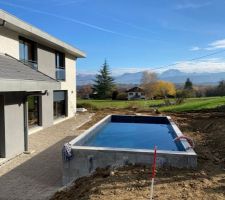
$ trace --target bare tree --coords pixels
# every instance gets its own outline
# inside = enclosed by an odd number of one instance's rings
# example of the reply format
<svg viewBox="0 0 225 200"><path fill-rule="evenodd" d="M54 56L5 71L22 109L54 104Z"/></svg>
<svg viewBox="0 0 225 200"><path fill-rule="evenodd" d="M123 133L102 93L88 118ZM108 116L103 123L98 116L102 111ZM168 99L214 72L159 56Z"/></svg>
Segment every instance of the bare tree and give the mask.
<svg viewBox="0 0 225 200"><path fill-rule="evenodd" d="M145 91L145 95L148 99L152 99L154 96L154 89L157 82L157 74L153 72L149 71L144 71L142 77L141 81L141 85L144 91Z"/></svg>
<svg viewBox="0 0 225 200"><path fill-rule="evenodd" d="M148 71L144 71L142 75L141 83L142 85L150 83L154 83L158 80L157 75L155 72Z"/></svg>
<svg viewBox="0 0 225 200"><path fill-rule="evenodd" d="M85 99L90 97L90 93L91 95L93 91L92 88L92 86L90 85L85 85L81 87L78 91L78 96Z"/></svg>

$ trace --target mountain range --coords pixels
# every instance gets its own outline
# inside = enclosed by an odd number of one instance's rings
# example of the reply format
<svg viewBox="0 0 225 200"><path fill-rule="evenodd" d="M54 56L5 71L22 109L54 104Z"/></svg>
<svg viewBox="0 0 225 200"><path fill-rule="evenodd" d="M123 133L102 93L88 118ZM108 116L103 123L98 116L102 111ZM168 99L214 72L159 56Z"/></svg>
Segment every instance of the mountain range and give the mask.
<svg viewBox="0 0 225 200"><path fill-rule="evenodd" d="M190 78L194 85L195 84L216 84L220 81L225 79L225 72L218 72L212 73L204 72L200 73L196 72L189 73L187 72L183 72L177 69L170 69L158 74L158 79L172 82L176 84L181 84L185 82L187 78ZM115 83L120 84L140 84L143 72L138 72L134 73L125 73L121 75L115 76L114 75ZM95 79L95 75L93 74L77 74L77 85L79 86L88 84L92 84L94 79Z"/></svg>

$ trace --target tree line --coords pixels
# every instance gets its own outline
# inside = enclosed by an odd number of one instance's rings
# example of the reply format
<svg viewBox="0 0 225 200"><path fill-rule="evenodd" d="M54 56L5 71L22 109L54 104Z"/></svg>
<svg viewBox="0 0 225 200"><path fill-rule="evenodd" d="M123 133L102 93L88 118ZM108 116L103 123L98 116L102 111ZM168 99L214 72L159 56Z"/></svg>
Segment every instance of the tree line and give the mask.
<svg viewBox="0 0 225 200"><path fill-rule="evenodd" d="M148 71L144 71L142 77L141 81L140 86L144 91L146 99L153 99L162 98L166 99L172 97L181 98L197 97L218 96L225 96L225 80L221 80L217 86L194 86L191 80L188 78L182 87L177 87L171 82L159 80L157 74L154 72ZM108 99L113 99L126 100L127 96L126 89L116 86L116 85L110 71L107 61L105 61L98 73L93 81L93 85L86 85L81 87L78 91L78 96L82 98Z"/></svg>

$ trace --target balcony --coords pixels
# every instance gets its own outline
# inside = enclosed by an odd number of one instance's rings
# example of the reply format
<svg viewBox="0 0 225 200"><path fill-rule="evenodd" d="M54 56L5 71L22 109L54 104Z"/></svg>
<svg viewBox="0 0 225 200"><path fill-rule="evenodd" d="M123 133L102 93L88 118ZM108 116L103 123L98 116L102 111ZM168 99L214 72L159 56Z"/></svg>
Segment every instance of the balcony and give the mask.
<svg viewBox="0 0 225 200"><path fill-rule="evenodd" d="M61 68L56 68L56 80L65 80L65 69Z"/></svg>
<svg viewBox="0 0 225 200"><path fill-rule="evenodd" d="M27 65L33 69L37 70L38 68L38 66L37 61L27 60L22 60L20 61Z"/></svg>

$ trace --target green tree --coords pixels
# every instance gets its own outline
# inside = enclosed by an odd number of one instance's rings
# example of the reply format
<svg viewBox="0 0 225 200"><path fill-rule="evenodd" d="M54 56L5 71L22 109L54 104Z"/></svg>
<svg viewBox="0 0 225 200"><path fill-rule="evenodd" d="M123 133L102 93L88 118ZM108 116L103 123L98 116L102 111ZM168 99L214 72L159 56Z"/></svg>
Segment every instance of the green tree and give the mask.
<svg viewBox="0 0 225 200"><path fill-rule="evenodd" d="M186 90L193 90L193 85L190 79L188 77L185 83L184 88Z"/></svg>
<svg viewBox="0 0 225 200"><path fill-rule="evenodd" d="M105 61L102 67L99 72L99 74L97 74L95 79L94 81L93 88L93 92L98 99L103 99L111 97L112 93L113 90L115 86L114 84L114 80L111 75L109 68L109 66L106 61Z"/></svg>
<svg viewBox="0 0 225 200"><path fill-rule="evenodd" d="M217 92L219 96L224 96L225 94L225 80L221 80L223 81L220 81L218 86L217 87Z"/></svg>

